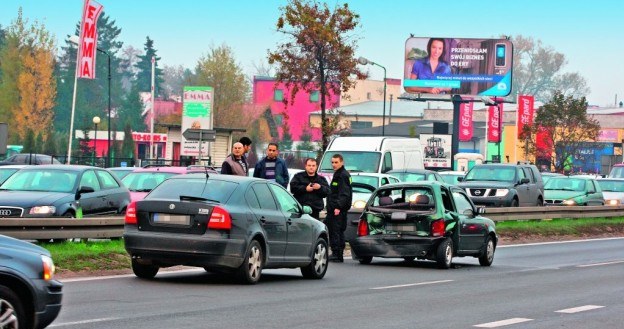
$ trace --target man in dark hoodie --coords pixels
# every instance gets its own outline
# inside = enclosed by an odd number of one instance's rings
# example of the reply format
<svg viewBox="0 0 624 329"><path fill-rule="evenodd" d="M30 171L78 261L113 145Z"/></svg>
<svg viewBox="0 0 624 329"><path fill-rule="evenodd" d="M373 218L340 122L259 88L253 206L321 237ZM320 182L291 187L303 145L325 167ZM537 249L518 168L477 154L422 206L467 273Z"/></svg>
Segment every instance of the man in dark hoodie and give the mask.
<svg viewBox="0 0 624 329"><path fill-rule="evenodd" d="M312 217L319 219L319 213L324 207L323 199L329 194L329 186L325 178L317 174L317 161L311 157L306 160L305 170L294 175L290 183L290 191L294 196L302 205L306 205L312 207Z"/></svg>
<svg viewBox="0 0 624 329"><path fill-rule="evenodd" d="M233 144L232 153L228 155L222 164L221 170L221 174L231 175L248 176L248 166L243 155L244 151L244 147L242 143L238 142Z"/></svg>
<svg viewBox="0 0 624 329"><path fill-rule="evenodd" d="M327 197L327 214L326 223L328 227L330 238L330 247L333 254L329 257L329 261L338 262L343 262L343 253L345 246L344 230L346 230L348 210L351 208L352 200L352 196L351 177L348 171L344 167L344 160L341 154L334 154L331 159L331 164L334 171L333 177L330 186L330 192Z"/></svg>

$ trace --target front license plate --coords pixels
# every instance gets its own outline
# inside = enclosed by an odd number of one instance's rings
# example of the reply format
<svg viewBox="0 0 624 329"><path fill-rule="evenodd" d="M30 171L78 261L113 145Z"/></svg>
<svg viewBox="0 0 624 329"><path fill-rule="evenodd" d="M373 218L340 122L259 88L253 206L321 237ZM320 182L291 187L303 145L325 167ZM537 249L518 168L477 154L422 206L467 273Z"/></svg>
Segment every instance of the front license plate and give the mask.
<svg viewBox="0 0 624 329"><path fill-rule="evenodd" d="M190 223L190 216L188 215L180 215L166 214L157 213L153 214L153 222L156 224L162 224L183 225L189 225Z"/></svg>

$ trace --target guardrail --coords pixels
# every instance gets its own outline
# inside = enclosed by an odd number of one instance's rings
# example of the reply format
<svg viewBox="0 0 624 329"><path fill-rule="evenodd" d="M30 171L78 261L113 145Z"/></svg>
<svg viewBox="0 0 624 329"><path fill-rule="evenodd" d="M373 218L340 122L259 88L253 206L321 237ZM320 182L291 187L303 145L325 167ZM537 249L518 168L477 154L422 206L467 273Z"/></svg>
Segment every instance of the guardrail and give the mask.
<svg viewBox="0 0 624 329"><path fill-rule="evenodd" d="M120 238L123 234L124 218L119 216L111 217L95 217L79 219L63 218L0 218L0 234L24 240L67 239L78 238ZM561 218L583 218L606 217L624 217L624 205L618 206L564 206L542 207L496 208L485 208L484 216L497 222L515 220L539 220Z"/></svg>

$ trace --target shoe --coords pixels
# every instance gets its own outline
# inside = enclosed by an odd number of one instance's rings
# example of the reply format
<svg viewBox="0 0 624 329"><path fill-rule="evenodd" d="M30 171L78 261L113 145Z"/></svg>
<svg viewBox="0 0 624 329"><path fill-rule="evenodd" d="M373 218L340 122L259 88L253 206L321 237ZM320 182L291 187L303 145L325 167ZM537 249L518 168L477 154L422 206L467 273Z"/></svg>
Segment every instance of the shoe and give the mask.
<svg viewBox="0 0 624 329"><path fill-rule="evenodd" d="M333 254L330 257L329 255L328 261L333 262L343 263L344 261L343 257L341 255Z"/></svg>

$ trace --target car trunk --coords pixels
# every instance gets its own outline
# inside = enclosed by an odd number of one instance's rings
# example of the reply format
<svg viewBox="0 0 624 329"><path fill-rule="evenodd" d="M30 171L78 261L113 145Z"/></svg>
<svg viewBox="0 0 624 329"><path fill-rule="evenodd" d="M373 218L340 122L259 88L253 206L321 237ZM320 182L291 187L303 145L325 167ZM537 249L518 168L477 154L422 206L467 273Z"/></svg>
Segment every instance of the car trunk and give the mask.
<svg viewBox="0 0 624 329"><path fill-rule="evenodd" d="M390 211L386 210L378 212L368 212L363 215L368 224L370 235L384 234L395 235L401 234L402 235L429 236L431 228L431 223L434 219L432 215L435 215L435 210L425 211L415 211L411 210L399 211Z"/></svg>
<svg viewBox="0 0 624 329"><path fill-rule="evenodd" d="M188 201L176 201L166 202L158 201L145 200L137 202L137 222L139 231L149 231L200 235L205 233L207 229L207 225L214 206L204 202Z"/></svg>

